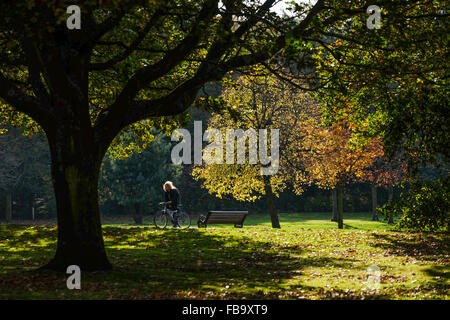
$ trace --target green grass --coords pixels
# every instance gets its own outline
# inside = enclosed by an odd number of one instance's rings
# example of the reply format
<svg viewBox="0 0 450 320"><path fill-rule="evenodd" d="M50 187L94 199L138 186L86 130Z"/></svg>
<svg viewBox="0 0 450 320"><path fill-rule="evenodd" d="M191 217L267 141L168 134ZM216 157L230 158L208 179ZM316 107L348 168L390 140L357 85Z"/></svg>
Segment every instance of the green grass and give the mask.
<svg viewBox="0 0 450 320"><path fill-rule="evenodd" d="M66 274L50 272L35 272L36 268L50 259L54 253L56 241L56 226L0 225L0 299L191 299L404 299L449 299L449 238L446 234L397 232L384 222L372 222L368 214L345 214L345 230L336 230L336 223L329 221L329 214L302 213L298 214L280 214L282 230L272 229L266 215L250 215L242 229L225 226L211 226L206 229L193 228L186 230L158 230L150 225L139 227L128 225L129 220L104 221L104 234L107 253L115 268L112 272L82 273L82 290L70 290L66 288ZM380 268L380 289L371 289L367 283L369 274L367 268L374 265ZM152 221L148 216L147 224Z"/></svg>
<svg viewBox="0 0 450 320"><path fill-rule="evenodd" d="M331 214L323 213L282 213L279 215L281 227L287 230L297 230L298 228L313 229L337 229L337 223L331 221ZM366 213L345 213L344 225L344 229L375 230L390 230L394 227L386 223L373 221L371 215ZM265 215L250 215L245 225L271 227L271 224Z"/></svg>

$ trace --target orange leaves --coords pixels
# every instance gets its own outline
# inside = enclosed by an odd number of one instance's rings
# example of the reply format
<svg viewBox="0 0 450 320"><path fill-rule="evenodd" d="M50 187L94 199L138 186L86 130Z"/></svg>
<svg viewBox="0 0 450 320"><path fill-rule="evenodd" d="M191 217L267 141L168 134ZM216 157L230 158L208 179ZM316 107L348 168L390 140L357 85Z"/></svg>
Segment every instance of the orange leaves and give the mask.
<svg viewBox="0 0 450 320"><path fill-rule="evenodd" d="M309 153L304 154L304 159L301 159L305 165L305 169L308 173L309 183L313 183L326 188L333 187L339 182L349 182L350 180L359 179L366 174L366 169L372 165L374 159L383 155L382 141L378 138L371 140L363 146L359 146L352 143L352 124L346 120L342 120L328 127L316 127L313 135L308 137L309 141L308 143L311 149Z"/></svg>

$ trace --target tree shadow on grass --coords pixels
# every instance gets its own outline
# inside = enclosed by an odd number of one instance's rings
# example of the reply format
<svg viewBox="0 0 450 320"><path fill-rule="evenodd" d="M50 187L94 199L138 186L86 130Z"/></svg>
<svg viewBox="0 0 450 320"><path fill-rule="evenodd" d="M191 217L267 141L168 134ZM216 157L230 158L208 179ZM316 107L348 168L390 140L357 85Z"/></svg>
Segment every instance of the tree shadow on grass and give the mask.
<svg viewBox="0 0 450 320"><path fill-rule="evenodd" d="M372 234L378 240L372 244L372 246L384 249L391 255L404 257L408 259L412 258L430 263L430 261L433 265L423 270L431 279L427 281L427 284L420 289L423 290L429 290L441 296L448 296L450 288L449 282L450 276L450 267L448 255L450 251L450 235L442 233L394 233L390 234Z"/></svg>
<svg viewBox="0 0 450 320"><path fill-rule="evenodd" d="M349 225L345 223L343 225L345 230L346 229L359 229L359 228Z"/></svg>
<svg viewBox="0 0 450 320"><path fill-rule="evenodd" d="M39 265L39 262L44 263L51 257L56 247L56 227L52 226L35 226L13 225L6 226L0 226L0 274L11 263L20 267L32 267Z"/></svg>
<svg viewBox="0 0 450 320"><path fill-rule="evenodd" d="M119 271L122 281L139 282L150 287L155 291L170 290L174 295L184 291L197 291L209 292L215 296L225 294L229 291L242 292L265 290L281 290L282 281L292 276L292 272L300 268L302 264L288 254L274 251L271 243L251 241L249 237L211 234L192 229L186 230L172 230L156 231L152 230L143 237L143 233L130 228L118 234L109 243L108 253L116 267L114 273ZM121 249L120 245L127 245L136 247L133 249ZM134 260L131 264L119 262L130 260Z"/></svg>
<svg viewBox="0 0 450 320"><path fill-rule="evenodd" d="M228 232L214 233L204 232L197 229L180 230L170 229L161 231L151 227L122 228L110 227L103 228L107 253L114 268L111 272L82 273L82 290L68 290L66 286L67 275L63 273L45 272L37 272L36 268L45 263L55 251L56 228L37 228L29 230L23 225L0 231L0 257L5 257L0 263L0 298L23 298L58 299L62 298L105 299L135 299L196 298L201 299L216 298L276 298L281 295L296 296L294 291L300 290L301 284L292 287L286 285L286 281L302 273L304 268L311 266L321 266L330 264L344 268L352 267L351 261L326 257L298 258L302 251L299 247L278 249L271 242L257 241L244 234L234 235Z"/></svg>
<svg viewBox="0 0 450 320"><path fill-rule="evenodd" d="M148 244L144 249L142 241L130 242L136 235L132 229L128 229L113 239L107 240L116 245L116 249L109 246L108 253L118 261L112 261L123 283L134 283L139 282L149 290L157 291L170 292L172 297L221 298L272 298L285 295L296 297L295 291L300 290L301 284L294 288L290 285L286 285L286 281L303 273L303 269L310 267L319 267L327 265L342 268L354 268L353 264L354 260L348 259L324 257L318 257L298 258L303 249L296 247L274 248L273 242L256 241L245 235L234 236L226 233L214 234L202 232L196 229L155 231L148 234ZM118 247L127 244L137 245L135 249L119 249ZM121 261L130 261L131 265L119 263ZM309 291L318 288L308 287ZM143 287L142 292L147 291ZM137 259L132 262L133 257Z"/></svg>
<svg viewBox="0 0 450 320"><path fill-rule="evenodd" d="M414 257L428 260L435 261L441 258L445 259L450 251L450 237L448 234L432 233L391 233L387 234L373 234L373 236L377 241L371 245L390 251L388 252L393 255ZM400 238L397 234L403 235Z"/></svg>

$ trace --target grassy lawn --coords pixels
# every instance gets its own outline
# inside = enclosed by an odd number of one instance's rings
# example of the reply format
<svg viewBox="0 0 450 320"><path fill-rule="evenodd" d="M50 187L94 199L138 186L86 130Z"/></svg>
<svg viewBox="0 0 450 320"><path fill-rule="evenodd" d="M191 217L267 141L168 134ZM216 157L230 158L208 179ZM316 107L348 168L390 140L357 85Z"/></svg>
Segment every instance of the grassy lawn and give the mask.
<svg viewBox="0 0 450 320"><path fill-rule="evenodd" d="M54 253L56 240L56 227L52 225L0 225L0 299L202 299L442 299L449 299L449 236L444 234L396 232L384 222L372 222L368 214L345 214L345 230L336 230L336 224L329 221L330 214L303 213L299 214L280 214L282 230L272 229L266 215L250 215L242 229L226 226L211 226L205 229L178 230L174 229L158 230L149 224L139 227L128 225L129 219L121 221L104 219L104 235L108 255L114 266L113 272L82 273L82 290L67 290L66 285L67 275L53 272L35 272L36 268L50 259ZM373 289L368 284L368 266L377 266L380 270L380 289ZM152 222L149 216L145 222Z"/></svg>

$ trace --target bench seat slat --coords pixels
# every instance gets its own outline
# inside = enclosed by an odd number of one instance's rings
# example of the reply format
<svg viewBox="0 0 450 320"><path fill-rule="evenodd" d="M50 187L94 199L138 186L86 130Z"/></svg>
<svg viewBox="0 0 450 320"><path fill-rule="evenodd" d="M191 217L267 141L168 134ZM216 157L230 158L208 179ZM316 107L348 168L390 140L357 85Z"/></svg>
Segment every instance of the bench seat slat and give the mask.
<svg viewBox="0 0 450 320"><path fill-rule="evenodd" d="M242 219L243 216L217 216L213 215L215 216L210 216L210 219L217 219L215 218L220 219Z"/></svg>
<svg viewBox="0 0 450 320"><path fill-rule="evenodd" d="M210 219L242 219L243 216L235 217L237 216L210 216Z"/></svg>
<svg viewBox="0 0 450 320"><path fill-rule="evenodd" d="M243 220L241 219L218 219L210 218L212 219L208 219L208 223L218 222L219 223L232 223L236 222L237 223Z"/></svg>
<svg viewBox="0 0 450 320"><path fill-rule="evenodd" d="M209 211L209 213L214 214L221 214L219 213L228 214L248 214L248 211Z"/></svg>

